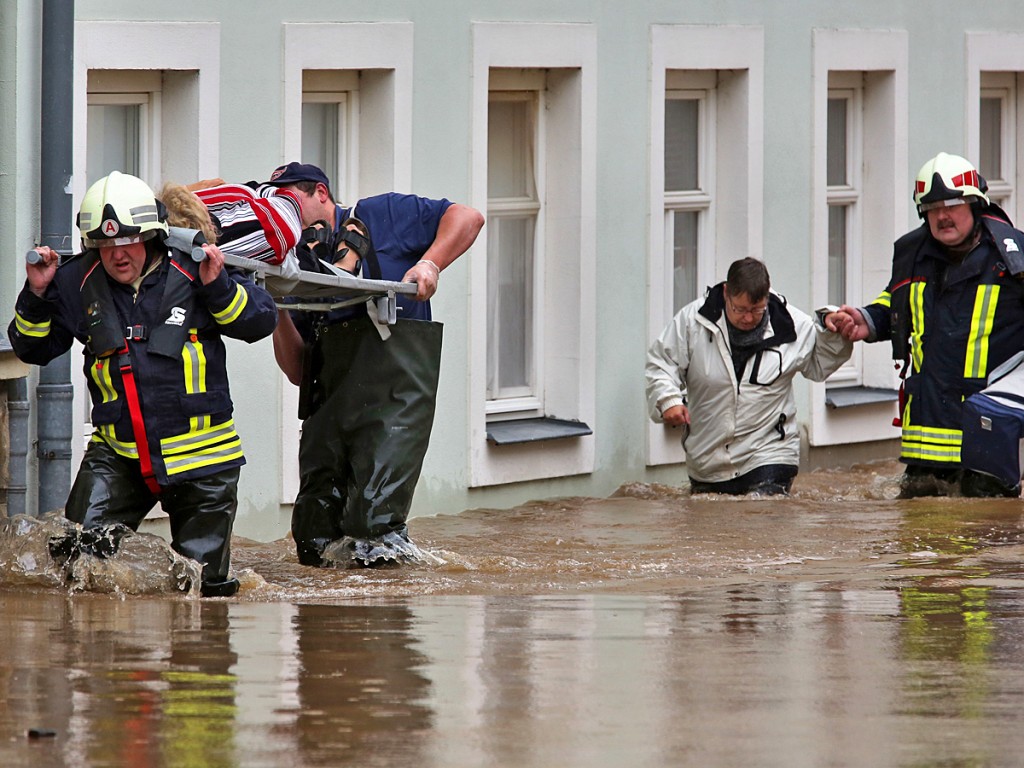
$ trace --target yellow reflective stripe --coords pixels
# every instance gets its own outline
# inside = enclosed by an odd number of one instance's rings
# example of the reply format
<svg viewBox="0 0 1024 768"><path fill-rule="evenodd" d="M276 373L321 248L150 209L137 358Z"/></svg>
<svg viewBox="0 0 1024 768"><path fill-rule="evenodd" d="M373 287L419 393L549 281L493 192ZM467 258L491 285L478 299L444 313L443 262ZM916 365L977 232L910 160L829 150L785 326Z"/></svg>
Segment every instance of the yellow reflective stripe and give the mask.
<svg viewBox="0 0 1024 768"><path fill-rule="evenodd" d="M243 457L240 438L233 441L169 460L165 456L164 461L167 474L171 476L194 469L226 462Z"/></svg>
<svg viewBox="0 0 1024 768"><path fill-rule="evenodd" d="M211 314L218 324L225 325L235 321L241 314L247 304L248 298L248 294L241 285L236 284L236 293L234 298L224 310Z"/></svg>
<svg viewBox="0 0 1024 768"><path fill-rule="evenodd" d="M118 394L112 382L110 371L113 362L113 358L96 358L90 368L90 375L102 395L102 403L112 402L118 398Z"/></svg>
<svg viewBox="0 0 1024 768"><path fill-rule="evenodd" d="M224 423L185 434L161 439L161 450L165 468L169 476L203 467L226 462L243 457L241 443L232 419Z"/></svg>
<svg viewBox="0 0 1024 768"><path fill-rule="evenodd" d="M922 340L925 326L924 309L924 294L926 283L919 281L910 284L910 307L912 327L911 338L911 353L914 371L920 371L923 363L923 347Z"/></svg>
<svg viewBox="0 0 1024 768"><path fill-rule="evenodd" d="M182 353L185 391L189 394L202 393L207 391L206 382L207 361L203 344L197 338L197 329L193 328L189 333L189 340L185 343ZM190 431L195 432L210 427L209 417L208 415L190 417Z"/></svg>
<svg viewBox="0 0 1024 768"><path fill-rule="evenodd" d="M959 463L961 455L962 430L912 425L909 418L912 397L909 397L904 412L902 422L901 458L924 460L938 462Z"/></svg>
<svg viewBox="0 0 1024 768"><path fill-rule="evenodd" d="M925 460L937 462L960 463L961 457L960 446L938 446L931 444L904 440L901 445L901 458Z"/></svg>
<svg viewBox="0 0 1024 768"><path fill-rule="evenodd" d="M911 411L911 403L913 399L913 395L907 395L900 421L901 428L905 432L911 425L910 415Z"/></svg>
<svg viewBox="0 0 1024 768"><path fill-rule="evenodd" d="M189 394L201 393L206 391L206 362L205 353L202 342L198 341L197 329L192 328L189 332L189 339L185 344L182 351L182 355L184 367L184 382L185 392Z"/></svg>
<svg viewBox="0 0 1024 768"><path fill-rule="evenodd" d="M891 295L888 291L884 291L871 303L873 304L880 305L889 308L891 304Z"/></svg>
<svg viewBox="0 0 1024 768"><path fill-rule="evenodd" d="M967 378L981 378L986 376L990 338L999 295L1000 287L996 285L980 285L977 290L972 316L963 375Z"/></svg>
<svg viewBox="0 0 1024 768"><path fill-rule="evenodd" d="M96 427L95 431L91 437L91 442L104 442L118 454L127 458L134 459L138 459L138 454L136 442L126 442L118 440L115 436L113 425L101 425Z"/></svg>
<svg viewBox="0 0 1024 768"><path fill-rule="evenodd" d="M17 331L22 335L40 338L48 335L51 328L51 320L49 319L39 323L32 323L16 312L15 315L15 326Z"/></svg>
<svg viewBox="0 0 1024 768"><path fill-rule="evenodd" d="M232 440L237 441L239 437L234 427L233 418L221 424L199 430L193 430L185 434L165 438L161 440L161 451L165 456L179 454L203 447Z"/></svg>

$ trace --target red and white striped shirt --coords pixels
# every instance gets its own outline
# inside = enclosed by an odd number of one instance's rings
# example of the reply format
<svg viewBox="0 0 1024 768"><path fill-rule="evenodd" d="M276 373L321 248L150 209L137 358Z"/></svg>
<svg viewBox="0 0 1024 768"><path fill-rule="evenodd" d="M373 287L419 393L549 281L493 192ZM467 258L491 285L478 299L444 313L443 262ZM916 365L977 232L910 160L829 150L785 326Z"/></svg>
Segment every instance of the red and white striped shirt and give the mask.
<svg viewBox="0 0 1024 768"><path fill-rule="evenodd" d="M300 204L294 193L269 185L259 185L255 188L240 184L226 184L196 191L198 196L218 222L221 235L218 239L218 247L225 253L275 264L282 263L298 242L302 229Z"/></svg>

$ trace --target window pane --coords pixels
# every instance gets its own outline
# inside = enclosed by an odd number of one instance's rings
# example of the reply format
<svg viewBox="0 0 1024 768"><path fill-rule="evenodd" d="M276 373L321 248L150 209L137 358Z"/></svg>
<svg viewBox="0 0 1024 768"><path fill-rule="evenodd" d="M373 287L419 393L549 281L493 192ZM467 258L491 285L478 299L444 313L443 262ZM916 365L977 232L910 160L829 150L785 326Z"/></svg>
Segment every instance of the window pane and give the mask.
<svg viewBox="0 0 1024 768"><path fill-rule="evenodd" d="M302 131L301 162L313 164L324 170L331 184L331 189L337 197L339 193L337 171L340 166L339 159L339 103L303 103L302 108Z"/></svg>
<svg viewBox="0 0 1024 768"><path fill-rule="evenodd" d="M678 211L672 213L673 283L673 315L684 306L697 298L698 294L697 279L697 259L699 212L693 211Z"/></svg>
<svg viewBox="0 0 1024 768"><path fill-rule="evenodd" d="M979 170L984 177L989 180L1003 179L1001 151L1002 137L1002 100L998 98L982 98L980 112L980 159Z"/></svg>
<svg viewBox="0 0 1024 768"><path fill-rule="evenodd" d="M828 230L828 303L838 305L846 303L847 242L847 206L831 206L829 209Z"/></svg>
<svg viewBox="0 0 1024 768"><path fill-rule="evenodd" d="M695 99L667 99L665 103L665 191L699 190L699 169L698 164L699 142L699 101Z"/></svg>
<svg viewBox="0 0 1024 768"><path fill-rule="evenodd" d="M89 105L87 109L87 184L91 184L115 170L136 176L140 176L140 115L141 109L139 105Z"/></svg>
<svg viewBox="0 0 1024 768"><path fill-rule="evenodd" d="M536 219L532 216L491 218L488 225L488 400L506 396L530 394L529 389L533 384L533 302L534 264L533 239Z"/></svg>
<svg viewBox="0 0 1024 768"><path fill-rule="evenodd" d="M832 186L848 184L847 175L847 113L848 101L844 99L828 99L827 129L827 184Z"/></svg>
<svg viewBox="0 0 1024 768"><path fill-rule="evenodd" d="M489 102L488 131L488 196L492 198L536 198L533 169L533 129L530 106L526 100L511 101L499 100Z"/></svg>

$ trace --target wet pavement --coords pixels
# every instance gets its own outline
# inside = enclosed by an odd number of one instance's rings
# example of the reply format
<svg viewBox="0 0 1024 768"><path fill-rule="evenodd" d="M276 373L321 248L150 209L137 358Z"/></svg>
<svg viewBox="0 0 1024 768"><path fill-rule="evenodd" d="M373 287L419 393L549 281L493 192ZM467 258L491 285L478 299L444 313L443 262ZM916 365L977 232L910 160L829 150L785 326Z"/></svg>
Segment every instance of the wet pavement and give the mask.
<svg viewBox="0 0 1024 768"><path fill-rule="evenodd" d="M202 599L172 591L182 572L159 541L141 535L111 561L82 562L72 581L47 561L47 529L34 522L0 539L0 766L595 766L1018 766L1024 764L1024 508L1020 500L895 499L899 464L800 474L790 499L697 498L671 487L631 484L607 499L571 498L411 521L413 541L443 563L370 570L322 570L298 566L290 542L235 541L232 561L243 588L234 599Z"/></svg>

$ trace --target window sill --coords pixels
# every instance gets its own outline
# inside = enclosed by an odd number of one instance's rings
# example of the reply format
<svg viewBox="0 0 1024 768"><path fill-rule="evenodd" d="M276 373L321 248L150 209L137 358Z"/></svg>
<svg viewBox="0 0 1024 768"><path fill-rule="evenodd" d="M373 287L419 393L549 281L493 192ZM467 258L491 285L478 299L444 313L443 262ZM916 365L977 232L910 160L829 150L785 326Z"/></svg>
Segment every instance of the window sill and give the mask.
<svg viewBox="0 0 1024 768"><path fill-rule="evenodd" d="M589 426L583 422L557 419L548 417L489 422L486 426L487 441L494 445L506 445L586 436L593 434Z"/></svg>
<svg viewBox="0 0 1024 768"><path fill-rule="evenodd" d="M897 402L899 395L898 390L859 386L852 387L832 388L826 390L825 404L830 409L838 409L866 405L870 405L882 403Z"/></svg>
<svg viewBox="0 0 1024 768"><path fill-rule="evenodd" d="M2 332L0 332L0 380L17 379L23 378L29 374L30 367L16 357L12 347Z"/></svg>

